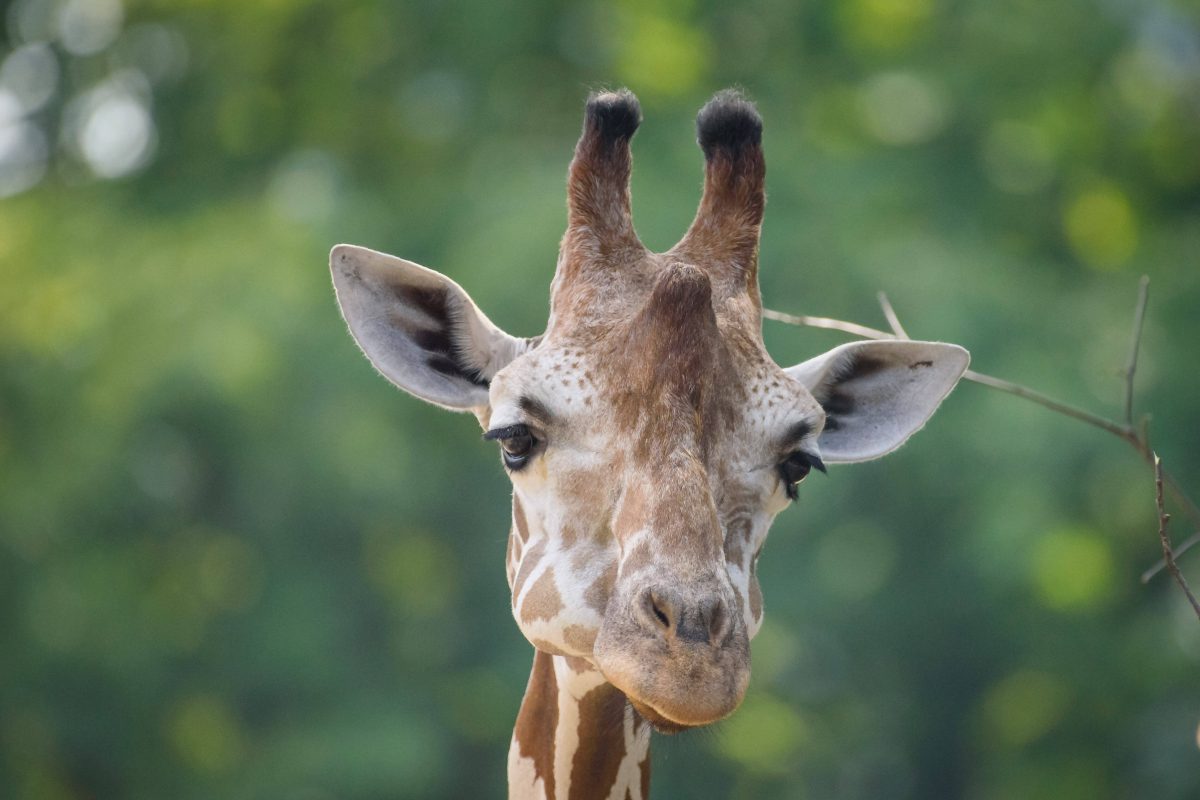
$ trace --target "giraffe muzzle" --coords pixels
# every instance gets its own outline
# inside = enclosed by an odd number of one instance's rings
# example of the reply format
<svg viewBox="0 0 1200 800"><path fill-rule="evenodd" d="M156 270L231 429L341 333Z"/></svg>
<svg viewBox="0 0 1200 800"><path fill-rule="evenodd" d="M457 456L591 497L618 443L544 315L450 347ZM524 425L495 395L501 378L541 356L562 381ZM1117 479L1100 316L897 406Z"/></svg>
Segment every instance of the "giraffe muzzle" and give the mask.
<svg viewBox="0 0 1200 800"><path fill-rule="evenodd" d="M611 599L593 654L606 679L625 694L635 709L661 732L672 733L688 728L706 725L728 716L740 705L750 678L749 640L745 625L728 600L724 586L689 587L685 585L658 583L626 592L618 590Z"/></svg>

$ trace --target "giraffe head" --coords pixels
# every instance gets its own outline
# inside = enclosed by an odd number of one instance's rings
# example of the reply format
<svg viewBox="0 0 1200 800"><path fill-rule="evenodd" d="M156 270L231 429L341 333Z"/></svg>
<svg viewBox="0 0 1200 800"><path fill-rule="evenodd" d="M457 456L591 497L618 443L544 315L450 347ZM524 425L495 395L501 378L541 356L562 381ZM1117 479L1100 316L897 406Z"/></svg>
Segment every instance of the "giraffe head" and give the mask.
<svg viewBox="0 0 1200 800"><path fill-rule="evenodd" d="M514 483L507 567L514 617L534 647L596 667L660 731L710 724L734 711L744 695L750 675L750 641L762 624L763 604L755 567L772 519L796 497L796 484L827 463L867 461L892 451L923 425L964 372L969 354L954 344L902 341L851 343L788 369L776 365L763 346L757 273L758 243L765 199L760 117L752 105L735 92L721 92L700 111L696 127L706 163L703 195L696 218L679 244L663 254L647 251L633 230L628 186L632 163L629 144L642 116L635 97L626 91L592 95L568 177L568 223L551 288L550 316L544 335L522 340L497 329L456 282L413 263L354 246L335 246L330 259L339 303L355 339L381 373L404 390L442 407L475 413Z"/></svg>

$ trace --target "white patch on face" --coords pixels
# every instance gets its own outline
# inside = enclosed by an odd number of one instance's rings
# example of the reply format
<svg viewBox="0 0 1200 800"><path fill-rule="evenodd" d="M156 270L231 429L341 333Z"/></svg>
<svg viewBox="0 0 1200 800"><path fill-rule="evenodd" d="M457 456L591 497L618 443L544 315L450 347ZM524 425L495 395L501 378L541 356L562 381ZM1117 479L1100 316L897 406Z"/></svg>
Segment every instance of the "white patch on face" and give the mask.
<svg viewBox="0 0 1200 800"><path fill-rule="evenodd" d="M646 544L653 550L652 534L649 528L641 528L624 536L623 541L620 545L622 560L619 565L619 579L626 579L637 572L628 572L629 565L623 557L638 549L641 545ZM655 565L651 562L642 566L641 571L650 571Z"/></svg>
<svg viewBox="0 0 1200 800"><path fill-rule="evenodd" d="M761 627L763 616L761 606L757 617L753 611L751 601L751 577L756 555L761 548L775 515L763 512L756 514L751 524L751 532L746 545L742 550L740 562L726 561L726 569L729 579L741 601L741 610L749 637L753 639Z"/></svg>
<svg viewBox="0 0 1200 800"><path fill-rule="evenodd" d="M534 351L514 361L494 378L491 387L492 412L487 425L492 429L525 423L539 441L537 453L526 467L510 473L516 499L520 502L529 536L523 544L517 536L510 556L513 614L526 639L547 649L591 659L590 641L602 625L602 610L588 593L619 559L616 544L609 532L611 504L579 497L584 490L598 497L615 496L620 475L613 469L612 426L598 420L597 391L589 376L590 363L581 350L562 347ZM563 609L549 619L532 614L522 614L522 607L533 588L549 569ZM524 399L530 400L550 414L551 420L539 419L521 404ZM536 556L536 565L524 561Z"/></svg>
<svg viewBox="0 0 1200 800"><path fill-rule="evenodd" d="M600 611L588 604L588 592L609 566L616 562L615 545L589 531L585 534L576 533L578 539L571 548L564 547L562 529L566 524L578 529L578 520L568 520L562 503L555 502L556 493L548 491L528 491L522 474L514 477L514 492L524 511L529 538L522 551L522 560L516 564L516 574L520 576L524 556L537 557L536 565L531 564L527 575L521 577L519 589L512 598L513 615L524 636L536 645L550 647L556 652L592 659L591 647L581 647L584 632L591 632L592 639L603 622ZM534 586L551 569L553 585L561 602L561 610L549 619L523 614L522 609ZM534 480L535 486L553 484L553 478L541 477Z"/></svg>
<svg viewBox="0 0 1200 800"><path fill-rule="evenodd" d="M574 627L598 632L603 618L590 607L583 595L593 582L580 580L568 565L575 554L564 551L552 537L543 535L541 539L546 541L546 548L539 561L522 585L521 592L512 601L512 614L525 637L534 643L543 646L547 645L562 654L592 659L592 650L580 648L575 641L569 642L565 632ZM528 619L520 612L532 589L548 570L553 570L553 582L563 606L559 613L548 619ZM534 542L534 525L530 522L529 541Z"/></svg>

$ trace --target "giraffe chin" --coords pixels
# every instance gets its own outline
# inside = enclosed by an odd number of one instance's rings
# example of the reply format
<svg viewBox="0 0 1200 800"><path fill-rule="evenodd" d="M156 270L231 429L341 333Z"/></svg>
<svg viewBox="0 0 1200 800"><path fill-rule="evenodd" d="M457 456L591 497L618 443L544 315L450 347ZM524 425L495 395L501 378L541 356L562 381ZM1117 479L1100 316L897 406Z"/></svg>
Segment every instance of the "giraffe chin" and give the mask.
<svg viewBox="0 0 1200 800"><path fill-rule="evenodd" d="M658 733L666 735L673 735L693 728L704 727L700 725L690 725L676 722L667 718L649 706L627 697L630 704L636 713L640 716Z"/></svg>
<svg viewBox="0 0 1200 800"><path fill-rule="evenodd" d="M675 663L652 659L647 662L631 658L630 654L601 647L597 648L595 663L606 680L624 695L632 708L656 730L665 734L673 734L689 729L707 726L733 714L740 705L748 686L750 674L749 664L697 664L709 659L674 659ZM599 644L604 645L603 633Z"/></svg>

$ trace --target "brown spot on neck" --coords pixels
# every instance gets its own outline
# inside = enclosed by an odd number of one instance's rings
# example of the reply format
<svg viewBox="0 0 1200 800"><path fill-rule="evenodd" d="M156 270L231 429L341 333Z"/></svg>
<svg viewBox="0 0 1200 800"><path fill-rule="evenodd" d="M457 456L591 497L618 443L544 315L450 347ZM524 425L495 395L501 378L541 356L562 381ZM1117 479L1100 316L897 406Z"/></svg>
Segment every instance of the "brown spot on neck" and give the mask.
<svg viewBox="0 0 1200 800"><path fill-rule="evenodd" d="M536 777L543 780L548 798L555 797L554 759L555 739L559 719L558 708L558 688L551 655L536 650L528 687L517 720L514 735L521 757L532 759Z"/></svg>
<svg viewBox="0 0 1200 800"><path fill-rule="evenodd" d="M579 744L572 762L569 800L590 800L608 797L616 781L620 765L626 755L623 731L626 700L624 695L610 684L604 683L587 693L579 703Z"/></svg>

